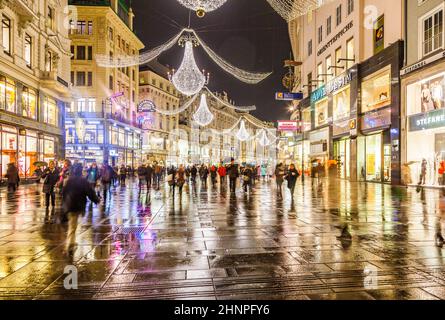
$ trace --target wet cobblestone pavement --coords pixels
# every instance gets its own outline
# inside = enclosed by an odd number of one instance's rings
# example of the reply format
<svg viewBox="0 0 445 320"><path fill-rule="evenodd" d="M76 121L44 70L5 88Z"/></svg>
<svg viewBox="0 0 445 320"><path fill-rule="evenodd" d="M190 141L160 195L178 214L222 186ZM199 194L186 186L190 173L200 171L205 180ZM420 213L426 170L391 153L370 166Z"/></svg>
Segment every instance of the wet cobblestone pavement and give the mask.
<svg viewBox="0 0 445 320"><path fill-rule="evenodd" d="M445 299L445 250L436 245L435 236L440 225L439 190L427 190L417 193L415 189L395 188L378 184L357 184L344 181L324 182L322 187L312 186L310 180L297 187L294 203L287 194L282 201L277 197L273 181L257 183L251 195L245 195L241 190L233 197L225 190L198 187L173 200L167 192L138 195L137 183L130 183L125 187L116 187L106 205L93 206L79 221L76 238L78 246L71 260L63 254L67 226L59 221L60 202L54 212L46 213L38 186L22 186L15 195L0 189L0 299L9 299L287 299ZM74 265L78 268L79 286L78 290L66 290L63 285L66 265ZM351 240L338 238L346 224L352 236Z"/></svg>

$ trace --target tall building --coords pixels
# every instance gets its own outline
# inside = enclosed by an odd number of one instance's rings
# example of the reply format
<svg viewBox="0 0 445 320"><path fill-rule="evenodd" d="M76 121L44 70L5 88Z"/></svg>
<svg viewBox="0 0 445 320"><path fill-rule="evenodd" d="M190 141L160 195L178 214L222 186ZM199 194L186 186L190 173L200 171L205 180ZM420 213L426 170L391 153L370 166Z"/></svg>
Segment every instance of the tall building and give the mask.
<svg viewBox="0 0 445 320"><path fill-rule="evenodd" d="M295 69L302 82L295 90L303 92L305 99L299 103L294 119L301 119L303 133L297 138L298 142L295 151L295 158L301 167L310 168L313 161L320 161L327 164L329 160L337 160L339 165L338 176L343 179L399 184L401 168L400 131L400 70L403 65L403 23L404 1L364 0L340 0L327 2L319 8L293 21L289 25L291 40L295 58L303 64Z"/></svg>
<svg viewBox="0 0 445 320"><path fill-rule="evenodd" d="M69 0L70 4L76 6L77 20L70 21L71 57L71 77L73 102L67 111L66 118L66 128L67 158L74 160L79 160L86 163L108 161L114 165L123 164L135 166L141 161L141 150L142 132L137 120L137 105L139 93L139 73L138 66L114 68L104 68L97 65L94 58L96 54L107 55L111 58L122 55L136 56L144 46L134 32L133 26L134 14L124 0Z"/></svg>
<svg viewBox="0 0 445 320"><path fill-rule="evenodd" d="M0 4L0 15L1 19L0 38L0 155L1 176L5 175L7 164L14 163L18 166L21 178L29 178L36 168L34 164L38 161L47 161L64 158L64 145L63 116L66 107L70 100L69 78L70 72L70 42L68 36L68 29L65 25L65 15L64 10L67 5L67 0L54 1L34 0L18 0L8 1L2 0Z"/></svg>
<svg viewBox="0 0 445 320"><path fill-rule="evenodd" d="M141 118L143 134L142 156L145 161L156 161L162 164L166 164L171 161L172 153L168 150L176 151L177 147L176 135L172 134L178 129L179 121L179 115L164 115L154 111L154 106L167 111L171 111L178 108L180 103L180 97L179 93L168 79L168 75L169 69L156 60L140 68L139 85L139 94L140 102L138 111Z"/></svg>
<svg viewBox="0 0 445 320"><path fill-rule="evenodd" d="M417 184L422 173L425 177L422 183L432 186L445 185L445 176L442 168L445 164L445 47L444 16L445 4L443 0L424 0L420 1L406 1L406 53L405 57L406 67L401 70L402 82L402 111L401 115L402 121L402 163L410 165L404 166L405 172L404 176L411 175L411 181L405 178L403 182Z"/></svg>

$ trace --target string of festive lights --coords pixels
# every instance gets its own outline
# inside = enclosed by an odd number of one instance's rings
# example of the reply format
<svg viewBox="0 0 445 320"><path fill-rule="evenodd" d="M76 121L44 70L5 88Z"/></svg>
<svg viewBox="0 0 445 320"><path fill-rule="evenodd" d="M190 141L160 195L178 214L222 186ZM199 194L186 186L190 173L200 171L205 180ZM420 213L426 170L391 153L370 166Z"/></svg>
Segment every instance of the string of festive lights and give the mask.
<svg viewBox="0 0 445 320"><path fill-rule="evenodd" d="M246 129L245 125L245 121L241 119L240 126L238 133L236 135L237 139L243 142L248 140L250 136Z"/></svg>
<svg viewBox="0 0 445 320"><path fill-rule="evenodd" d="M316 9L330 0L267 0L274 10L288 22L294 20L300 16L304 15L313 10Z"/></svg>
<svg viewBox="0 0 445 320"><path fill-rule="evenodd" d="M208 87L204 87L205 90L216 100L223 105L230 108L241 111L252 111L256 110L256 106L255 105L249 106L236 106L226 101L225 101L210 91Z"/></svg>
<svg viewBox="0 0 445 320"><path fill-rule="evenodd" d="M199 125L203 127L207 126L208 125L213 121L214 117L212 113L210 111L207 102L207 98L205 94L202 94L200 103L199 107L193 116L193 120Z"/></svg>
<svg viewBox="0 0 445 320"><path fill-rule="evenodd" d="M215 53L203 40L199 38L197 34L194 30L190 29L189 32L193 33L203 48L213 61L221 68L226 72L243 82L250 84L257 84L265 79L272 74L272 72L266 73L254 73L243 70L234 66Z"/></svg>
<svg viewBox="0 0 445 320"><path fill-rule="evenodd" d="M155 111L163 115L167 115L170 116L178 114L184 111L190 107L195 101L199 95L199 93L197 93L191 98L181 107L177 109L170 111L162 109L159 108L155 106Z"/></svg>

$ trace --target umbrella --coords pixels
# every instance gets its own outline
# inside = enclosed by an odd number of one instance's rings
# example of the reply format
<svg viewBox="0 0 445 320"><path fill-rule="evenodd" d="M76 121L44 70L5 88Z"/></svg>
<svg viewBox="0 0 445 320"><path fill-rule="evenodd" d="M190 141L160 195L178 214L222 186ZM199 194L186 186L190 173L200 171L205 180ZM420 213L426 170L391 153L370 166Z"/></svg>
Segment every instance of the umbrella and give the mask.
<svg viewBox="0 0 445 320"><path fill-rule="evenodd" d="M34 162L33 165L34 166L38 167L42 166L44 167L48 166L48 163L43 161L36 161L38 162Z"/></svg>

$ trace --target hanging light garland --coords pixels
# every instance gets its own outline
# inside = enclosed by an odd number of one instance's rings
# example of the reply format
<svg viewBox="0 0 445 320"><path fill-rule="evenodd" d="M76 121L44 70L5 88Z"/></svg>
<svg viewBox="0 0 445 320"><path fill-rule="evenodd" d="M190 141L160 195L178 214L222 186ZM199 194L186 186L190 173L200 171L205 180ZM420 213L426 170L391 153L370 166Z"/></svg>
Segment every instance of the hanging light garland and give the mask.
<svg viewBox="0 0 445 320"><path fill-rule="evenodd" d="M270 5L274 8L274 10L288 22L293 20L301 16L306 14L312 10L316 9L327 2L332 0L267 0Z"/></svg>
<svg viewBox="0 0 445 320"><path fill-rule="evenodd" d="M163 115L167 115L170 116L175 115L181 113L190 107L195 101L199 95L199 93L197 93L191 98L181 107L177 109L170 111L163 109L161 109L156 106L154 108L155 111Z"/></svg>
<svg viewBox="0 0 445 320"><path fill-rule="evenodd" d="M256 106L255 105L249 106L236 106L226 101L225 101L210 91L208 87L203 88L209 93L211 97L212 97L221 104L232 109L233 109L245 112L250 111L254 111L256 110Z"/></svg>
<svg viewBox="0 0 445 320"><path fill-rule="evenodd" d="M202 94L200 104L198 109L193 116L194 121L199 125L203 127L207 126L208 125L213 121L214 117L213 115L210 111L207 103L207 99L205 94Z"/></svg>
<svg viewBox="0 0 445 320"><path fill-rule="evenodd" d="M250 84L256 84L262 81L272 74L272 72L266 73L254 73L243 70L234 66L215 53L208 45L199 38L194 30L188 28L182 30L175 36L167 42L150 51L145 52L138 56L120 55L112 57L104 54L95 54L95 60L100 67L116 68L123 67L129 67L139 65L143 65L148 63L156 58L164 52L173 47L176 42L182 42L181 37L185 31L193 35L193 41L196 41L195 45L201 45L205 51L216 64L226 72L241 81Z"/></svg>
<svg viewBox="0 0 445 320"><path fill-rule="evenodd" d="M180 39L180 45L185 46L184 56L181 64L178 70L173 73L168 75L170 80L178 91L185 95L190 96L194 95L200 92L207 83L208 85L209 78L209 74L205 75L204 73L200 71L197 65L194 57L193 48L194 44L195 46L199 45L193 37L186 36Z"/></svg>
<svg viewBox="0 0 445 320"><path fill-rule="evenodd" d="M207 12L210 12L215 10L219 8L226 3L227 0L178 0L178 2L182 4L184 6L192 10L196 11L197 16L201 18L204 17Z"/></svg>

